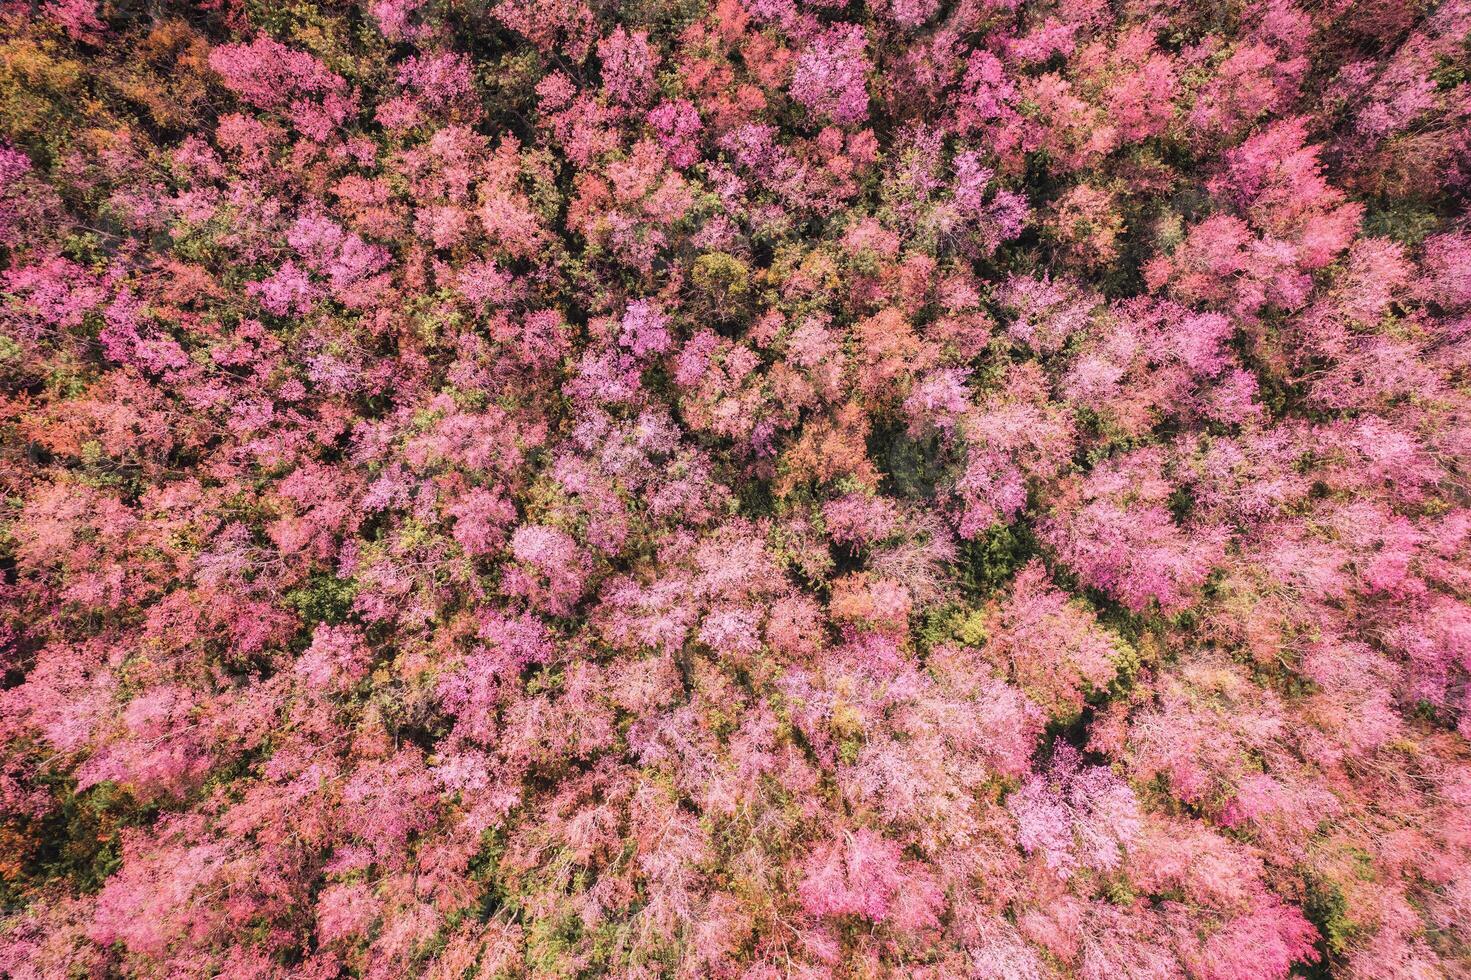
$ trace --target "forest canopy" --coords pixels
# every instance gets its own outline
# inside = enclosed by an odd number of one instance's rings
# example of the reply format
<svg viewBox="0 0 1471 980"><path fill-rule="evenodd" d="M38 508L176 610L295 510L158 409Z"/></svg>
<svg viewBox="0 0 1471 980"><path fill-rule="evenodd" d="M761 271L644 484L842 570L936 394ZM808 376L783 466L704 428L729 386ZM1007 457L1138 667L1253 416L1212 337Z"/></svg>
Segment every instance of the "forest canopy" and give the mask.
<svg viewBox="0 0 1471 980"><path fill-rule="evenodd" d="M71 978L1080 978L1431 980L1471 969L1471 0L104 0L0 0L0 977Z"/></svg>

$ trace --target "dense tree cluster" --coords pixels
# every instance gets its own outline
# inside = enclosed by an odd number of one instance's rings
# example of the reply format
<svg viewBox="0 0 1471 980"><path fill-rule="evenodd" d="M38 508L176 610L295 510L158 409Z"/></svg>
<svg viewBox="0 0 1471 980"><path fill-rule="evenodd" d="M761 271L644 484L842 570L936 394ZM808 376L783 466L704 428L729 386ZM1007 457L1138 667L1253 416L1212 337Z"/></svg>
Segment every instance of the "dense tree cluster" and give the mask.
<svg viewBox="0 0 1471 980"><path fill-rule="evenodd" d="M1459 0L1008 0L0 0L0 974L7 977L718 978L1430 978L1471 975L1471 1Z"/></svg>

